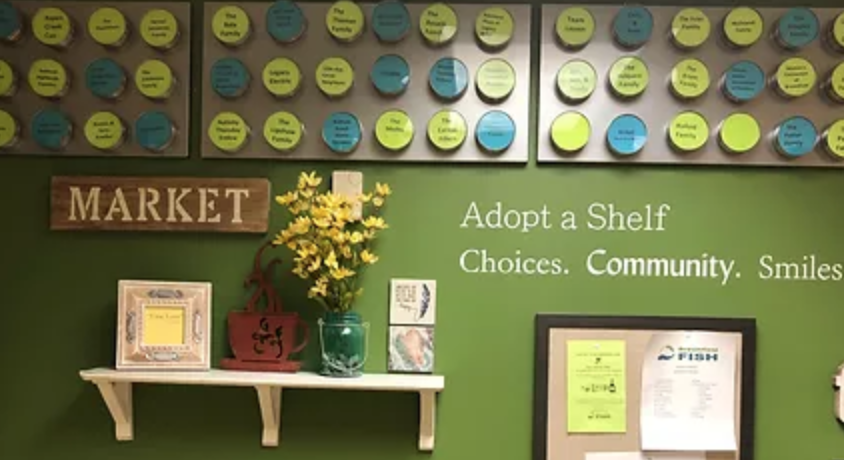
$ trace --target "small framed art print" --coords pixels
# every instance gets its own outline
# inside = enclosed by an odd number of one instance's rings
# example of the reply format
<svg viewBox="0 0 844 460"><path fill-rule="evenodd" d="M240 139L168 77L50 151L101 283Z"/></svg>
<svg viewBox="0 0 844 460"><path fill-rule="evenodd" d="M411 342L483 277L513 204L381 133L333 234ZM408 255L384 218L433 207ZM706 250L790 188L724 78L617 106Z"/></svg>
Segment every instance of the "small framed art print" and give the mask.
<svg viewBox="0 0 844 460"><path fill-rule="evenodd" d="M392 279L390 285L390 316L389 320L391 325L415 325L434 326L436 321L436 280Z"/></svg>
<svg viewBox="0 0 844 460"><path fill-rule="evenodd" d="M121 280L119 284L116 368L142 370L210 370L211 292L211 284L199 282L177 282Z"/></svg>

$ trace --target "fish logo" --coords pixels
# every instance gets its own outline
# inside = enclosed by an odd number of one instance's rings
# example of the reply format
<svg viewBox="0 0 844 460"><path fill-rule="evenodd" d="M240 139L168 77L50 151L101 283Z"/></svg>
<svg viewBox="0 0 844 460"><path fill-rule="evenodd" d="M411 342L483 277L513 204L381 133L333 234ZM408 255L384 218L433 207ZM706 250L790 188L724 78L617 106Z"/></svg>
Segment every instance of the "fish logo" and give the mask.
<svg viewBox="0 0 844 460"><path fill-rule="evenodd" d="M675 350L671 345L666 345L660 352L657 359L659 361L667 361L673 359L675 354Z"/></svg>

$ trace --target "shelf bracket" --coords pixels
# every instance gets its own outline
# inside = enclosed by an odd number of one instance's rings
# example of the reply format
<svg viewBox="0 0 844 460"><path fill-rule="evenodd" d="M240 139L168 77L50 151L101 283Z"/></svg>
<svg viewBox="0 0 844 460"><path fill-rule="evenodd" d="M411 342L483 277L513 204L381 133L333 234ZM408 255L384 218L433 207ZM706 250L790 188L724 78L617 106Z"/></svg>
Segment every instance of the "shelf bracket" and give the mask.
<svg viewBox="0 0 844 460"><path fill-rule="evenodd" d="M281 416L281 400L282 388L274 386L262 386L255 386L257 392L263 424L262 445L265 447L275 447L279 445L280 424Z"/></svg>
<svg viewBox="0 0 844 460"><path fill-rule="evenodd" d="M118 441L133 441L133 415L132 384L128 382L96 381L95 383L115 423L115 436Z"/></svg>
<svg viewBox="0 0 844 460"><path fill-rule="evenodd" d="M436 411L436 393L433 391L422 391L419 393L420 399L420 416L419 439L419 445L418 447L420 451L433 451L434 447L435 439Z"/></svg>

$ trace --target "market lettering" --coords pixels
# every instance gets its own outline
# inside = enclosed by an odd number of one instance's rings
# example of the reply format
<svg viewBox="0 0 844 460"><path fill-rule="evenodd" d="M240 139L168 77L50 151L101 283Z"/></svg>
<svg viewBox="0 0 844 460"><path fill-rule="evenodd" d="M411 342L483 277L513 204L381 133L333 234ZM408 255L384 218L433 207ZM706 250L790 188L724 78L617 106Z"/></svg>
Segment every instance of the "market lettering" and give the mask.
<svg viewBox="0 0 844 460"><path fill-rule="evenodd" d="M266 231L269 207L269 182L263 179L140 178L60 178L53 178L52 198L51 229L149 230L182 230L260 232Z"/></svg>

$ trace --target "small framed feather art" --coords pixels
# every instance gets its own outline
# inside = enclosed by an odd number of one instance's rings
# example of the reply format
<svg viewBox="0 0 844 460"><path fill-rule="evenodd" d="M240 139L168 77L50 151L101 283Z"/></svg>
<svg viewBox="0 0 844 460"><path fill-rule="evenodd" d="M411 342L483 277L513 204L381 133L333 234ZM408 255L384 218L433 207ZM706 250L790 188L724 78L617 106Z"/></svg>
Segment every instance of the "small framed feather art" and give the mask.
<svg viewBox="0 0 844 460"><path fill-rule="evenodd" d="M389 350L388 371L400 373L432 373L434 365L434 328L426 326L389 326Z"/></svg>
<svg viewBox="0 0 844 460"><path fill-rule="evenodd" d="M434 326L436 321L436 280L391 279L390 288L390 325L417 325Z"/></svg>

